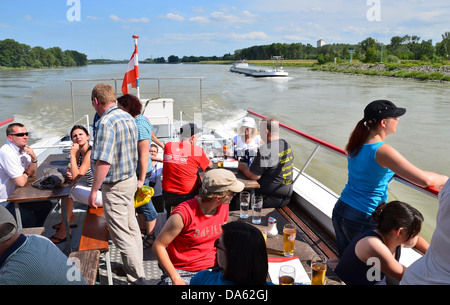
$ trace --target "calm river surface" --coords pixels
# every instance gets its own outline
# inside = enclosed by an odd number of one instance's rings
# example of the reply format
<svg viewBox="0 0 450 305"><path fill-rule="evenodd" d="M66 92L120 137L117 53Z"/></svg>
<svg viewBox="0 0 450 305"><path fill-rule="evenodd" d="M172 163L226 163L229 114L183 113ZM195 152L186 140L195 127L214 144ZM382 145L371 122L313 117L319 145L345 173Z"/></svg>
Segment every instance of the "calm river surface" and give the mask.
<svg viewBox="0 0 450 305"><path fill-rule="evenodd" d="M257 79L229 72L229 66L219 65L140 65L140 77L205 77L202 82L203 96L201 105L199 99L199 80L171 81L162 81L162 97L172 97L175 101L175 117L181 108L187 113L203 112L203 119L213 127L235 129L248 109L276 119L287 125L343 148L357 121L363 117L363 109L371 101L377 99L389 99L398 106L407 108L406 114L401 118L396 134L389 136L386 140L409 160L422 169L450 175L450 143L447 139L450 134L450 84L375 77L357 76L309 71L305 68L286 68L290 74L288 78ZM123 78L127 65L95 65L78 68L0 71L0 121L13 117L19 122L24 123L32 134L29 141L33 142L50 135L61 135L67 132L72 121L69 79L100 79ZM347 180L346 160L326 150L321 150L306 172L323 182L339 195ZM437 200L414 191L394 181L391 185L389 200L397 199L413 204L424 214L426 221L423 236L430 239L434 226L437 209ZM286 138L295 151L296 166L301 168L315 146L289 133L283 133L282 137ZM94 83L83 83L76 88L78 96L76 100L76 120L83 114L94 115L90 100L90 94ZM157 97L156 81L141 81L141 98ZM0 145L5 143L5 132L3 127L0 133Z"/></svg>

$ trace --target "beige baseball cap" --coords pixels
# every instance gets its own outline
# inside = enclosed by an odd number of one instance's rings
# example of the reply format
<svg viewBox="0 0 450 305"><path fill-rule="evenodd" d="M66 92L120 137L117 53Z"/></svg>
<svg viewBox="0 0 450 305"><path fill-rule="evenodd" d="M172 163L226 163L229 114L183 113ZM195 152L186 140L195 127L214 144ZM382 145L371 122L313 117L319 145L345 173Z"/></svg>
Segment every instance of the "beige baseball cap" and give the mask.
<svg viewBox="0 0 450 305"><path fill-rule="evenodd" d="M241 192L244 188L244 183L237 180L235 176L231 171L224 169L213 169L206 172L203 179L202 186L202 193L207 194L221 193L229 191L237 193Z"/></svg>
<svg viewBox="0 0 450 305"><path fill-rule="evenodd" d="M4 236L0 238L0 243L2 243L10 239L16 233L17 229L17 224L14 218L10 212L4 207L0 204L0 225L9 223L13 225L14 226L13 230Z"/></svg>

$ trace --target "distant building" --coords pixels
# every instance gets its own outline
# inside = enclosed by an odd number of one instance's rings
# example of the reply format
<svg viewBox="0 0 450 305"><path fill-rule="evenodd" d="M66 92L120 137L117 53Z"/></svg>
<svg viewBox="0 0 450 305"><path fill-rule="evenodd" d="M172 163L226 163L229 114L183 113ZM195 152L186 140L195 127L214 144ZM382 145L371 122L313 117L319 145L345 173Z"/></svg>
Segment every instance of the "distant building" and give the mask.
<svg viewBox="0 0 450 305"><path fill-rule="evenodd" d="M324 46L325 45L325 41L323 39L319 39L317 42L317 46L318 48Z"/></svg>

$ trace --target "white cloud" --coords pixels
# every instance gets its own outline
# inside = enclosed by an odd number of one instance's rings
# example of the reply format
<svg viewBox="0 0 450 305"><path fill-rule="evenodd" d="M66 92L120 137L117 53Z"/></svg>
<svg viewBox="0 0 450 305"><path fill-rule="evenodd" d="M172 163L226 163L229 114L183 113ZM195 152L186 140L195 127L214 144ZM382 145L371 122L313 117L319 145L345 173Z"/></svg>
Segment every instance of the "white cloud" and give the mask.
<svg viewBox="0 0 450 305"><path fill-rule="evenodd" d="M85 17L90 20L92 20L99 21L104 19L100 17L90 16Z"/></svg>
<svg viewBox="0 0 450 305"><path fill-rule="evenodd" d="M236 33L231 33L231 37L235 39L243 40L248 39L253 40L262 39L266 39L270 37L266 34L267 33L255 31L253 32L240 34Z"/></svg>
<svg viewBox="0 0 450 305"><path fill-rule="evenodd" d="M166 14L166 18L172 20L176 21L180 21L180 22L185 20L185 16L184 18L183 16L171 13L167 13L169 14Z"/></svg>
<svg viewBox="0 0 450 305"><path fill-rule="evenodd" d="M240 23L249 24L254 22L255 15L246 10L237 15L229 14L227 14L223 12L218 12L218 11L211 13L211 19L219 22L232 23Z"/></svg>
<svg viewBox="0 0 450 305"><path fill-rule="evenodd" d="M151 20L148 18L143 17L141 18L132 18L124 19L119 17L115 15L110 15L109 18L114 21L116 22L127 23L147 23Z"/></svg>
<svg viewBox="0 0 450 305"><path fill-rule="evenodd" d="M198 23L206 23L210 22L210 19L206 17L202 17L198 16L199 17L195 17L189 18L190 23L191 22Z"/></svg>

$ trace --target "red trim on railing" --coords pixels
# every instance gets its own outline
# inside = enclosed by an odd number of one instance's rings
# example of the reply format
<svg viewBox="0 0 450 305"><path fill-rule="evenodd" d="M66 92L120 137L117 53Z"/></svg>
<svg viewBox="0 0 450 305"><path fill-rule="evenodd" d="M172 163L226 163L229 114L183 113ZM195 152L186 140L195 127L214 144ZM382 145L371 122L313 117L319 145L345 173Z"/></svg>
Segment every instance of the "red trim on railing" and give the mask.
<svg viewBox="0 0 450 305"><path fill-rule="evenodd" d="M4 121L0 122L0 126L2 126L11 122L14 121L14 118L9 118L11 119L8 119Z"/></svg>
<svg viewBox="0 0 450 305"><path fill-rule="evenodd" d="M280 122L279 125L289 131L299 135L322 146L337 152L347 157L346 151L341 148L305 133L284 124ZM433 195L437 196L440 191L437 187L427 187L425 188L417 185L401 177L396 174L394 178L401 180L427 192ZM261 118L266 119L267 117L250 110L247 110L247 112L253 115Z"/></svg>

